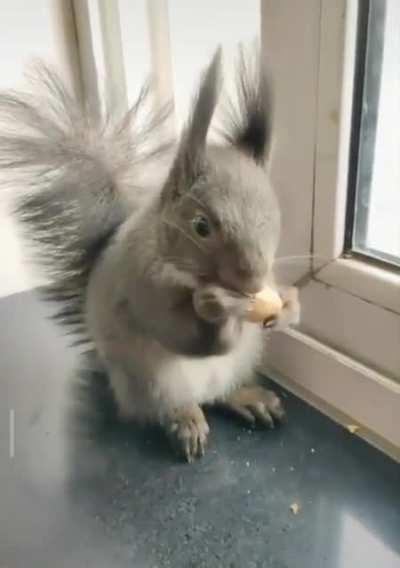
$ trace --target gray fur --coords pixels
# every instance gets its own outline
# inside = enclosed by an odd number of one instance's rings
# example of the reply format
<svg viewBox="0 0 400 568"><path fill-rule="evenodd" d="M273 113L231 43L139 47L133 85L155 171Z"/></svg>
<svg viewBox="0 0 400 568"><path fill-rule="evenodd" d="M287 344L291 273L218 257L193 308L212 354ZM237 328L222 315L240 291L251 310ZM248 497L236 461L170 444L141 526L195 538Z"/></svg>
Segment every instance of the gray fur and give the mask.
<svg viewBox="0 0 400 568"><path fill-rule="evenodd" d="M238 72L236 77L237 97L237 104L230 98L226 102L223 114L222 126L220 132L225 140L233 146L246 153L259 163L263 163L267 158L269 153L272 133L272 98L271 85L268 79L266 70L261 61L260 53L253 54L246 54L243 48L239 52Z"/></svg>
<svg viewBox="0 0 400 568"><path fill-rule="evenodd" d="M202 175L205 165L206 139L217 103L221 87L221 61L222 53L220 47L216 52L207 70L203 75L197 95L194 99L190 116L181 138L178 151L165 188L162 194L174 199L180 195L183 188L194 183L196 179Z"/></svg>
<svg viewBox="0 0 400 568"><path fill-rule="evenodd" d="M117 121L105 113L101 116L72 96L55 71L43 64L36 64L31 81L32 90L24 93L10 92L0 93L0 167L5 175L5 182L16 192L21 186L25 191L17 195L15 201L15 214L21 223L29 241L34 246L35 259L52 283L43 290L45 298L59 305L54 317L81 341L87 339L84 318L84 304L89 275L98 256L119 225L129 216L128 201L123 192L135 190L132 180L136 179L138 169L166 148L158 146L142 151L145 144L156 135L157 129L166 117L167 109L149 117L145 127L135 132L135 122L149 95L149 86L145 84L134 106Z"/></svg>
<svg viewBox="0 0 400 568"><path fill-rule="evenodd" d="M18 201L16 214L26 227L31 241L37 245L39 260L53 280L46 294L60 305L57 318L92 341L110 376L110 381L122 416L160 422L185 439L191 415L201 422L201 448L208 428L197 404L225 399L233 389L251 379L263 348L263 329L243 320L250 301L248 296L268 284L274 286L273 263L280 232L279 207L261 160L269 135L257 121L264 120L265 107L259 102L260 89L243 91L247 74L240 82L245 105L225 148L207 144L207 134L216 108L221 84L221 53L217 51L200 83L188 122L171 160L163 148L144 152L142 143L157 136L155 129L163 116L156 116L140 134L133 123L145 97L144 93L132 111L122 119L96 118L92 111L72 99L55 74L44 67L45 94L26 98L16 94L0 96L0 112L7 115L15 131L4 133L0 139L1 167L13 171L29 193ZM160 179L148 186L144 199L138 182L147 172L159 173ZM196 220L207 219L210 234L205 238L196 232ZM162 173L160 158L168 160L167 173ZM29 130L27 135L19 133L23 126Z"/></svg>

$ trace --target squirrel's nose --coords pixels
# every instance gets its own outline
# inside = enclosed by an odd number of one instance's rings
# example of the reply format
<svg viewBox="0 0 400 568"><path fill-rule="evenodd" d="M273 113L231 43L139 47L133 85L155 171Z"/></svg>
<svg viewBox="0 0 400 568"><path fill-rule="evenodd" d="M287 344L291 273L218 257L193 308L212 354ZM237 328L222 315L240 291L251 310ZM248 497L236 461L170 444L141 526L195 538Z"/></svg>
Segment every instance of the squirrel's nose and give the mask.
<svg viewBox="0 0 400 568"><path fill-rule="evenodd" d="M255 294L263 289L263 278L247 269L238 269L236 272L237 282L238 280L238 285L241 291L248 294Z"/></svg>
<svg viewBox="0 0 400 568"><path fill-rule="evenodd" d="M232 269L225 269L220 271L220 279L222 284L239 292L247 294L255 294L262 290L264 286L264 278L247 268L238 268Z"/></svg>
<svg viewBox="0 0 400 568"><path fill-rule="evenodd" d="M249 279L251 280L246 280L241 283L240 287L240 291L246 294L250 294L252 295L257 293L261 291L264 287L262 279Z"/></svg>

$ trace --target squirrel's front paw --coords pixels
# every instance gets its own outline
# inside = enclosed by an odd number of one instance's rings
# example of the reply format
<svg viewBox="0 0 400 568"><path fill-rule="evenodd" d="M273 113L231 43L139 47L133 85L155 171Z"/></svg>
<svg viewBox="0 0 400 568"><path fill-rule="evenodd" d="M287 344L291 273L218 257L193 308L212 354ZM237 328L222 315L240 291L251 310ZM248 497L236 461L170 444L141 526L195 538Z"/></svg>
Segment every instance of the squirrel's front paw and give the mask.
<svg viewBox="0 0 400 568"><path fill-rule="evenodd" d="M298 325L300 321L300 316L301 308L299 300L299 293L297 288L293 287L288 287L279 289L281 298L283 302L283 307L281 313L277 319L277 323L274 329L279 330L287 329L289 327Z"/></svg>
<svg viewBox="0 0 400 568"><path fill-rule="evenodd" d="M208 285L196 290L193 295L193 303L196 313L204 320L211 323L219 323L225 321L229 316L242 317L246 314L250 304L250 300L246 297L239 294L214 285Z"/></svg>
<svg viewBox="0 0 400 568"><path fill-rule="evenodd" d="M279 290L283 305L282 309L279 315L265 323L265 327L266 327L275 331L280 331L299 324L301 307L300 306L298 289L294 287L288 287L284 288L282 286Z"/></svg>
<svg viewBox="0 0 400 568"><path fill-rule="evenodd" d="M195 458L200 457L204 454L206 444L209 432L209 427L203 412L201 408L197 405L192 405L175 411L168 419L166 423L166 430L172 445L178 453L184 457L188 463L193 462Z"/></svg>

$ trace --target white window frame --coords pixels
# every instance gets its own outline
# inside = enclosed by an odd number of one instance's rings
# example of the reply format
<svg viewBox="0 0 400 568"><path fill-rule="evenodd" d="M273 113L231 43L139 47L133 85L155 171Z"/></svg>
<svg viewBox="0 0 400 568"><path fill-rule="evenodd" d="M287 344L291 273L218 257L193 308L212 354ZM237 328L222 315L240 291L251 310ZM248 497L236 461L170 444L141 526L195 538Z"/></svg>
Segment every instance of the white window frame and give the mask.
<svg viewBox="0 0 400 568"><path fill-rule="evenodd" d="M274 76L276 109L274 121L278 138L272 160L271 173L282 205L284 225L282 254L314 254L317 260L311 264L312 277L302 289L303 321L299 330L272 335L266 366L282 382L342 422L360 425L359 433L394 456L400 459L400 276L398 272L375 266L367 262L343 256L347 191L347 175L351 122L354 61L358 2L354 0L314 0L298 3L287 0L263 0L262 5L262 29L263 51Z"/></svg>

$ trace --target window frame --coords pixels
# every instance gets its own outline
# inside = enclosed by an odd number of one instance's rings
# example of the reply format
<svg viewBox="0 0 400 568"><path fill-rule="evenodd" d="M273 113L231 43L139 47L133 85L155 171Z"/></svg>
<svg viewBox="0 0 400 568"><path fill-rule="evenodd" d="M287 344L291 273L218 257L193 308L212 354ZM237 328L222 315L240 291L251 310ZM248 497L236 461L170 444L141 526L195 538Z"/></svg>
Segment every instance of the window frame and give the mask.
<svg viewBox="0 0 400 568"><path fill-rule="evenodd" d="M348 214L349 177L352 173L349 166L350 161L356 157L353 148L354 138L353 92L356 66L357 80L362 80L362 73L358 72L356 59L358 4L355 0L346 2L330 3L323 0L321 15L321 32L316 145L313 232L313 254L322 259L331 259L328 264L319 269L314 266L313 271L318 280L348 291L352 294L400 314L400 271L394 267L379 263L375 264L373 259L349 251L346 221ZM359 114L359 109L355 108L355 114Z"/></svg>
<svg viewBox="0 0 400 568"><path fill-rule="evenodd" d="M345 247L346 214L348 190L348 170L353 114L353 96L357 33L358 2L354 0L311 0L304 4L283 0L278 2L261 1L263 54L272 70L277 105L274 121L278 138L271 166L272 176L283 211L282 254L316 255L309 268L311 274L301 292L303 308L302 323L298 330L272 335L264 368L285 384L340 420L359 424L361 434L400 460L400 432L396 425L400 410L400 272L357 255L349 255ZM298 69L305 70L305 79L299 83ZM300 165L299 156L308 156Z"/></svg>

